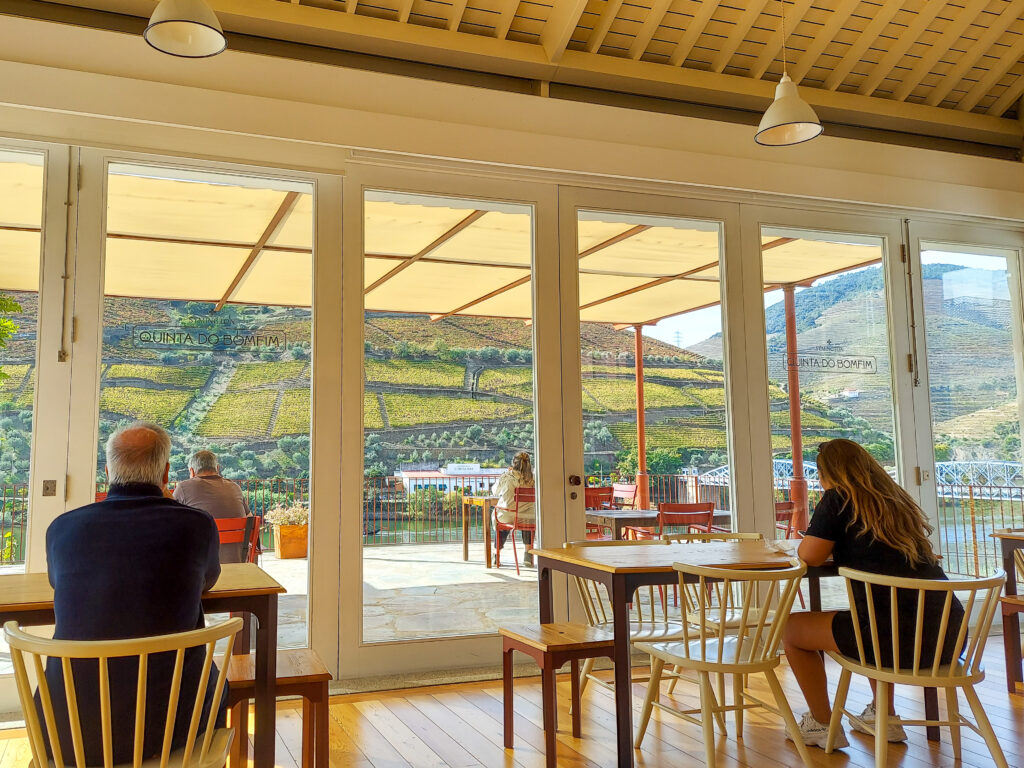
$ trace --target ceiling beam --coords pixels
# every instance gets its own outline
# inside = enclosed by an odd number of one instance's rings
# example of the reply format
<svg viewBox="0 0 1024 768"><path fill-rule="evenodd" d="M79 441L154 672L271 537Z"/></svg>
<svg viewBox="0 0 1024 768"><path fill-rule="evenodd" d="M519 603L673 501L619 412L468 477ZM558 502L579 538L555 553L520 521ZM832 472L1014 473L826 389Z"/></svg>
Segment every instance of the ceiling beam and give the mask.
<svg viewBox="0 0 1024 768"><path fill-rule="evenodd" d="M987 26L974 43L967 45L954 66L945 73L924 102L930 106L936 106L943 102L949 93L960 84L981 57L990 52L998 39L1002 37L1008 28L1024 14L1024 0L1012 0L1004 8L1002 13Z"/></svg>
<svg viewBox="0 0 1024 768"><path fill-rule="evenodd" d="M685 25L685 30L670 57L669 64L674 67L682 67L720 4L711 0L705 0L699 4L691 21Z"/></svg>
<svg viewBox="0 0 1024 768"><path fill-rule="evenodd" d="M548 60L556 65L561 59L587 5L587 0L559 0L552 5L549 17L542 28L540 34L540 43Z"/></svg>
<svg viewBox="0 0 1024 768"><path fill-rule="evenodd" d="M790 76L798 85L813 67L826 47L834 40L838 32L849 19L858 2L844 2L833 9L831 14L824 25L820 27L804 51L794 59L793 64L787 71ZM796 30L796 24L788 25L790 30Z"/></svg>
<svg viewBox="0 0 1024 768"><path fill-rule="evenodd" d="M881 33L888 25L902 7L902 2L884 2L877 10L862 32L856 37L844 56L832 69L824 84L826 89L834 91L838 88L855 65L859 63L866 50L877 41Z"/></svg>
<svg viewBox="0 0 1024 768"><path fill-rule="evenodd" d="M948 54L951 48L978 17L990 4L989 0L966 0L964 7L946 25L939 37L931 42L926 52L908 74L904 76L899 86L895 89L893 96L896 100L905 101L920 83L924 77L928 75L943 56Z"/></svg>
<svg viewBox="0 0 1024 768"><path fill-rule="evenodd" d="M354 14L356 12L359 0L346 0L346 12L350 14Z"/></svg>
<svg viewBox="0 0 1024 768"><path fill-rule="evenodd" d="M398 21L401 23L407 23L409 19L414 1L415 0L400 0L398 10Z"/></svg>
<svg viewBox="0 0 1024 768"><path fill-rule="evenodd" d="M1000 116L1013 106L1024 93L1024 76L1021 76L1010 86L1003 93L986 111L987 114L998 117ZM1024 105L1018 105L1018 115L1022 115L1022 109Z"/></svg>
<svg viewBox="0 0 1024 768"><path fill-rule="evenodd" d="M1024 55L1024 35L1018 35L1017 39L1006 51L974 85L954 107L958 110L968 112L974 108L1007 73L1010 69L1019 63Z"/></svg>
<svg viewBox="0 0 1024 768"><path fill-rule="evenodd" d="M444 243L485 215L486 211L475 210L416 254L404 260L394 268L379 278L369 286L364 289L364 295L368 294L375 289L429 254Z"/></svg>
<svg viewBox="0 0 1024 768"><path fill-rule="evenodd" d="M616 18L619 11L623 3L623 0L607 0L604 8L597 22L592 29L586 45L586 51L592 53L597 53L605 39L612 24Z"/></svg>
<svg viewBox="0 0 1024 768"><path fill-rule="evenodd" d="M520 0L505 0L499 12L499 16L495 26L495 37L499 40L505 40L519 8Z"/></svg>
<svg viewBox="0 0 1024 768"><path fill-rule="evenodd" d="M784 245L794 241L798 238L785 237L781 237L763 244L761 247L762 252L768 250Z"/></svg>
<svg viewBox="0 0 1024 768"><path fill-rule="evenodd" d="M913 45L919 40L939 13L947 6L942 0L931 0L921 5L911 23L887 48L879 62L870 68L869 73L858 89L859 94L869 96L873 93L900 62Z"/></svg>
<svg viewBox="0 0 1024 768"><path fill-rule="evenodd" d="M450 31L458 31L467 6L468 0L452 0L451 9L451 14L448 19L447 28Z"/></svg>
<svg viewBox="0 0 1024 768"><path fill-rule="evenodd" d="M629 49L628 56L633 59L640 59L646 51L657 30L662 23L673 0L654 0L648 12Z"/></svg>
<svg viewBox="0 0 1024 768"><path fill-rule="evenodd" d="M779 24L769 37L751 68L751 76L756 79L761 79L778 56L782 49L782 35L781 24ZM792 8L787 11L787 31L796 29L812 4L813 0L796 0L793 4ZM838 6L834 13L838 13L842 6Z"/></svg>
<svg viewBox="0 0 1024 768"><path fill-rule="evenodd" d="M300 197L300 193L296 191L288 191L257 242L252 247L248 256L239 269L221 298L216 305L214 311L220 311L233 294L237 287L245 277L268 242L278 234Z"/></svg>
<svg viewBox="0 0 1024 768"><path fill-rule="evenodd" d="M747 0L740 6L745 8L725 41L719 45L718 50L712 58L711 67L713 72L720 73L726 68L736 51L745 39L751 28L767 4L768 0Z"/></svg>
<svg viewBox="0 0 1024 768"><path fill-rule="evenodd" d="M529 283L532 278L532 272L504 286L498 288L459 307L443 314L431 315L429 319L433 322L445 319L502 294L522 285Z"/></svg>

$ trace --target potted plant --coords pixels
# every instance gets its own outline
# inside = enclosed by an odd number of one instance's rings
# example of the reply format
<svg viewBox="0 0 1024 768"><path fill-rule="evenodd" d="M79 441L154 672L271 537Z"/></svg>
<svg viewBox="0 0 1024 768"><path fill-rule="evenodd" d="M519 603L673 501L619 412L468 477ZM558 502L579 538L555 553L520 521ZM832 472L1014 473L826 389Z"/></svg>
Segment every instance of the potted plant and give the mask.
<svg viewBox="0 0 1024 768"><path fill-rule="evenodd" d="M277 557L281 559L306 557L308 552L308 527L309 511L307 507L298 503L293 503L289 505L280 504L272 508L266 515L266 520L274 526L274 545Z"/></svg>

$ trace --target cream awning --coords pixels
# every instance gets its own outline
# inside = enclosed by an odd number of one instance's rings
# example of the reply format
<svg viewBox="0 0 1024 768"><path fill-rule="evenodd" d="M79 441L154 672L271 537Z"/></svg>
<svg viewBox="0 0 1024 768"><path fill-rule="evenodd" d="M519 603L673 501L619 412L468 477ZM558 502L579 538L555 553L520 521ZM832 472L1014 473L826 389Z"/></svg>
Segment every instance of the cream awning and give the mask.
<svg viewBox="0 0 1024 768"><path fill-rule="evenodd" d="M113 165L108 180L105 292L110 296L307 307L311 304L313 210L311 185L137 166ZM364 282L366 310L446 316L463 315L529 320L532 316L531 271L534 250L531 206L519 204L370 191L364 201ZM644 324L720 303L721 227L715 222L582 210L578 216L579 302L582 321L627 325ZM21 157L0 158L0 290L37 290L43 168ZM806 285L820 277L879 261L882 253L880 239L767 229L762 239L766 291L787 284Z"/></svg>

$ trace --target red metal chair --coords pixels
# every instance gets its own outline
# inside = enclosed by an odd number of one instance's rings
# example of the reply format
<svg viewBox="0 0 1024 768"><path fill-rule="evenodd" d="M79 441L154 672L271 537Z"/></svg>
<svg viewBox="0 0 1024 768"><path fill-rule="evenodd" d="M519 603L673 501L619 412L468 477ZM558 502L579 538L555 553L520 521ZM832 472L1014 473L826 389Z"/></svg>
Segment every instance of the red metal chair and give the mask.
<svg viewBox="0 0 1024 768"><path fill-rule="evenodd" d="M619 509L635 509L636 501L638 490L638 486L634 484L615 483L612 487L612 494L611 507Z"/></svg>
<svg viewBox="0 0 1024 768"><path fill-rule="evenodd" d="M610 508L613 500L613 487L588 487L584 489L585 495L585 506L587 510L600 510ZM608 527L594 523L586 522L586 539L591 540L611 540L611 531Z"/></svg>
<svg viewBox="0 0 1024 768"><path fill-rule="evenodd" d="M795 502L791 501L775 502L775 517L777 530L784 533L783 538L789 539L795 537L794 519L796 508Z"/></svg>
<svg viewBox="0 0 1024 768"><path fill-rule="evenodd" d="M513 551L517 574L520 575L520 569L515 539L515 530L536 533L536 523L520 523L518 519L520 504L536 503L536 489L532 487L519 487L514 489L513 516L513 523L500 522L497 516L498 510L507 508L498 506L494 507L494 518L496 535L495 540L496 549L495 556L495 565L500 568L500 536L498 532L504 530L509 532L509 538L512 542Z"/></svg>
<svg viewBox="0 0 1024 768"><path fill-rule="evenodd" d="M684 526L688 532L712 532L712 527L714 512L714 502L686 503L671 503L663 502L658 504L658 524L659 532L665 534L667 526Z"/></svg>
<svg viewBox="0 0 1024 768"><path fill-rule="evenodd" d="M246 551L242 562L255 563L259 550L259 533L263 518L259 516L247 516L235 518L219 518L215 519L218 531L220 544L246 544Z"/></svg>

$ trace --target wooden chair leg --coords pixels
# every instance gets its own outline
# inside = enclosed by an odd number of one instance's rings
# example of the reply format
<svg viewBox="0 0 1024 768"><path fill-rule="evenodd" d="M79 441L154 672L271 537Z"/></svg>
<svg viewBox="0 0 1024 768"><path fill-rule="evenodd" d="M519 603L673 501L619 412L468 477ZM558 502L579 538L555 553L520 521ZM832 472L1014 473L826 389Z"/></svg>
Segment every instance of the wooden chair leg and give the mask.
<svg viewBox="0 0 1024 768"><path fill-rule="evenodd" d="M581 738L580 689L579 660L573 659L570 664L571 711L572 725L572 733L574 738Z"/></svg>
<svg viewBox="0 0 1024 768"><path fill-rule="evenodd" d="M504 715L504 747L511 749L514 745L514 721L513 698L513 667L512 663L513 649L506 649L503 654L503 693Z"/></svg>
<svg viewBox="0 0 1024 768"><path fill-rule="evenodd" d="M797 723L789 703L773 668L765 671L765 675L779 711L783 717L787 730L795 744L804 766L810 768L812 761L806 745L803 740Z"/></svg>
<svg viewBox="0 0 1024 768"><path fill-rule="evenodd" d="M521 575L516 543L515 538L516 529L514 529L509 532L509 539L512 544L513 553L517 576Z"/></svg>
<svg viewBox="0 0 1024 768"><path fill-rule="evenodd" d="M737 738L742 738L743 734L743 719L744 711L742 706L744 701L743 695L745 679L745 676L741 674L733 674L733 690L734 704L736 705L735 716L736 734Z"/></svg>
<svg viewBox="0 0 1024 768"><path fill-rule="evenodd" d="M714 699L713 689L709 673L701 670L699 674L701 715L705 753L705 765L709 768L715 768L716 762L713 703Z"/></svg>
<svg viewBox="0 0 1024 768"><path fill-rule="evenodd" d="M825 749L826 754L833 752L835 739L841 727L841 719L844 711L852 674L849 670L843 668L841 672L833 707Z"/></svg>
<svg viewBox="0 0 1024 768"><path fill-rule="evenodd" d="M875 698L875 708L876 714L874 727L875 731L875 759L876 767L886 768L887 764L889 715L888 696L890 684L879 679L876 683Z"/></svg>
<svg viewBox="0 0 1024 768"><path fill-rule="evenodd" d="M946 695L947 709L947 717L951 724L950 729L951 743L955 760L961 761L961 735L959 721L959 706L957 689L953 687L948 687L945 691Z"/></svg>
<svg viewBox="0 0 1024 768"><path fill-rule="evenodd" d="M979 698L973 686L967 685L963 689L977 725L988 747L995 765L999 768L1007 768L1008 764Z"/></svg>
<svg viewBox="0 0 1024 768"><path fill-rule="evenodd" d="M589 676L592 672L595 661L593 658L589 658L584 661L580 676L580 687L579 691L581 698L589 682Z"/></svg>
<svg viewBox="0 0 1024 768"><path fill-rule="evenodd" d="M542 669L542 709L545 744L546 764L547 768L557 768L556 739L557 723L556 718L557 712L555 671L550 658L545 657Z"/></svg>
<svg viewBox="0 0 1024 768"><path fill-rule="evenodd" d="M637 727L637 732L634 745L636 749L640 749L653 709L654 702L660 699L660 684L665 661L657 657L652 657L651 671L640 720Z"/></svg>
<svg viewBox="0 0 1024 768"><path fill-rule="evenodd" d="M314 750L315 726L313 713L314 705L312 701L307 697L303 695L302 702L302 728L301 743L302 767L306 768L314 765Z"/></svg>
<svg viewBox="0 0 1024 768"><path fill-rule="evenodd" d="M233 743L230 751L231 763L232 768L245 768L247 763L248 745L248 722L249 700L242 700L231 707L231 722L235 732Z"/></svg>

